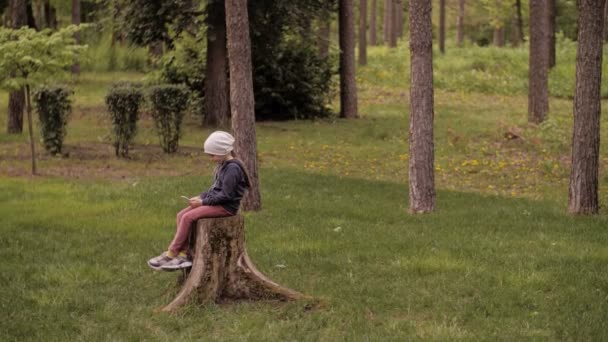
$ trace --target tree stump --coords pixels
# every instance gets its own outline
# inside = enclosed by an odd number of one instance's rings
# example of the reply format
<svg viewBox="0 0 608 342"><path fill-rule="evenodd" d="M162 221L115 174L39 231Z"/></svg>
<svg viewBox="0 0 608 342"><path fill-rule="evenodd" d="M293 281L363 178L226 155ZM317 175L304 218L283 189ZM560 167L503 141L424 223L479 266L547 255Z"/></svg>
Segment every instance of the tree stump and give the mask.
<svg viewBox="0 0 608 342"><path fill-rule="evenodd" d="M190 247L193 254L193 264L191 270L185 274L181 290L173 301L161 310L167 312L173 311L183 306L192 300L202 304L210 302L221 302L233 300L279 300L283 301L301 299L308 297L296 291L280 286L258 271L249 258L246 250L244 230L244 218L239 215L229 217L202 219L198 221L190 236Z"/></svg>

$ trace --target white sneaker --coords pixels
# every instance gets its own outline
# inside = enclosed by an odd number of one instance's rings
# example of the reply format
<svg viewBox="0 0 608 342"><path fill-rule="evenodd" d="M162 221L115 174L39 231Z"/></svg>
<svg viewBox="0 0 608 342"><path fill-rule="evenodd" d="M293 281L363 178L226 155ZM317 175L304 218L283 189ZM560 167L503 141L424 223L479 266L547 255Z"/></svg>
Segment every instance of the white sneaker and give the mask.
<svg viewBox="0 0 608 342"><path fill-rule="evenodd" d="M175 271L180 269L189 268L192 266L192 261L185 257L178 256L178 257L173 258L159 267L163 270L166 271Z"/></svg>

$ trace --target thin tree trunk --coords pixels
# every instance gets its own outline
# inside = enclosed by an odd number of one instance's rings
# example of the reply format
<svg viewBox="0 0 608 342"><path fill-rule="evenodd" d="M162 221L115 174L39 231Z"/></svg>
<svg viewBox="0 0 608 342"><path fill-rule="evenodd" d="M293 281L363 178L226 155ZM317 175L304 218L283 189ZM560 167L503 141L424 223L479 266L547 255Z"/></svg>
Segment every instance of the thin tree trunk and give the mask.
<svg viewBox="0 0 608 342"><path fill-rule="evenodd" d="M510 36L511 44L514 48L519 46L521 42L520 38L521 36L517 22L517 18L515 14L513 12L510 17L511 19L511 24L512 32Z"/></svg>
<svg viewBox="0 0 608 342"><path fill-rule="evenodd" d="M230 105L227 62L226 31L224 3L219 2L208 2L207 35L206 66L205 93L205 110L203 122L203 126L224 127L228 127L230 115Z"/></svg>
<svg viewBox="0 0 608 342"><path fill-rule="evenodd" d="M384 9L383 14L384 12L383 25L383 39L384 43L388 43L389 41L390 21L389 23L390 5L392 1L393 0L385 0L384 3Z"/></svg>
<svg viewBox="0 0 608 342"><path fill-rule="evenodd" d="M353 5L352 0L339 0L339 28L340 50L340 117L350 119L358 117L357 94L354 51L355 45L354 40Z"/></svg>
<svg viewBox="0 0 608 342"><path fill-rule="evenodd" d="M465 0L459 0L459 7L457 21L457 43L459 47L462 47L464 40L464 26L465 4Z"/></svg>
<svg viewBox="0 0 608 342"><path fill-rule="evenodd" d="M394 48L397 46L396 24L395 5L395 1L393 0L389 0L388 24L388 29L389 47Z"/></svg>
<svg viewBox="0 0 608 342"><path fill-rule="evenodd" d="M498 47L503 47L504 45L504 27L500 26L501 27L495 27L494 29L493 40L493 44Z"/></svg>
<svg viewBox="0 0 608 342"><path fill-rule="evenodd" d="M599 209L598 190L599 154L600 143L601 85L602 63L602 37L605 21L603 14L604 0L579 0L579 22L576 70L576 87L574 99L574 123L572 143L572 160L569 189L569 212L575 214L597 214Z"/></svg>
<svg viewBox="0 0 608 342"><path fill-rule="evenodd" d="M25 88L26 99L27 109L26 107L28 122L28 127L30 142L31 153L32 169L32 175L36 175L37 173L36 163L35 144L33 133L33 128L31 111L30 90L29 84Z"/></svg>
<svg viewBox="0 0 608 342"><path fill-rule="evenodd" d="M326 58L329 54L330 39L331 27L331 22L330 18L323 18L320 24L319 41L319 56L322 58Z"/></svg>
<svg viewBox="0 0 608 342"><path fill-rule="evenodd" d="M72 0L72 24L76 25L80 25L81 21L81 4L80 0ZM77 62L72 65L71 70L73 74L80 74L80 64ZM81 33L77 32L74 34L75 42L76 44L80 44L80 34Z"/></svg>
<svg viewBox="0 0 608 342"><path fill-rule="evenodd" d="M606 22L608 19L608 0L606 0L604 4L604 41L607 42L608 42L608 26L606 23Z"/></svg>
<svg viewBox="0 0 608 342"><path fill-rule="evenodd" d="M521 42L524 42L525 38L524 40L523 21L522 11L521 4L521 0L516 0L516 4L517 24L517 30L519 33Z"/></svg>
<svg viewBox="0 0 608 342"><path fill-rule="evenodd" d="M549 35L549 68L553 68L556 63L556 45L555 30L556 22L555 24L556 18L556 0L547 0L548 12L549 14L547 31Z"/></svg>
<svg viewBox="0 0 608 342"><path fill-rule="evenodd" d="M25 96L23 86L20 90L13 91L9 93L9 95L7 129L7 133L12 134L20 134L23 130L23 117L25 105ZM26 0L12 0L10 3L11 23L11 27L16 29L27 25L27 11Z"/></svg>
<svg viewBox="0 0 608 342"><path fill-rule="evenodd" d="M377 0L371 0L371 5L370 26L370 45L372 46L376 46L377 44Z"/></svg>
<svg viewBox="0 0 608 342"><path fill-rule="evenodd" d="M367 32L367 0L360 0L359 7L359 15L360 19L359 26L359 65L367 65L367 38L366 40Z"/></svg>
<svg viewBox="0 0 608 342"><path fill-rule="evenodd" d="M247 4L247 0L225 0L226 27L227 33L227 48L229 59L230 102L232 121L232 129L236 137L235 151L242 160L249 176L251 187L243 199L242 208L246 210L261 210L261 200L258 170L256 129L255 124L255 109L252 74L251 45Z"/></svg>
<svg viewBox="0 0 608 342"><path fill-rule="evenodd" d="M442 54L446 53L445 52L445 0L440 0L439 9L439 17L440 15L439 22L439 49Z"/></svg>
<svg viewBox="0 0 608 342"><path fill-rule="evenodd" d="M401 38L403 35L403 0L395 0L396 23L396 34L397 38Z"/></svg>
<svg viewBox="0 0 608 342"><path fill-rule="evenodd" d="M549 37L546 31L548 27L547 22L548 18L546 4L546 0L530 0L530 17L535 19L530 21L530 40L529 63L528 105L528 122L537 124L543 122L546 118L549 110L548 95L549 44Z"/></svg>
<svg viewBox="0 0 608 342"><path fill-rule="evenodd" d="M433 99L434 95L433 82L431 2L426 0L410 0L410 45L411 67L410 106L409 144L410 159L409 164L409 208L412 213L422 213L434 211L435 206L434 163L433 129L434 113L434 104Z"/></svg>

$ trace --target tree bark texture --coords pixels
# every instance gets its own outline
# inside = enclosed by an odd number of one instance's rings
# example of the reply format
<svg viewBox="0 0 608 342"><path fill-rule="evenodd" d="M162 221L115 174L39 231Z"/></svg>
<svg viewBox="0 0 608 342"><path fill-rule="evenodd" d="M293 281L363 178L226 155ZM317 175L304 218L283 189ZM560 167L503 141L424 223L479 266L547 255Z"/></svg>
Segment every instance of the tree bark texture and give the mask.
<svg viewBox="0 0 608 342"><path fill-rule="evenodd" d="M432 51L432 43L431 2L426 0L410 0L410 41L411 73L410 102L409 149L410 156L409 167L409 205L411 213L424 213L433 211L435 207L434 162L433 128L434 114L434 102Z"/></svg>
<svg viewBox="0 0 608 342"><path fill-rule="evenodd" d="M389 47L394 48L397 46L397 32L396 28L397 24L396 15L396 10L395 12L396 7L395 0L389 0L388 25L387 23L388 29L388 30Z"/></svg>
<svg viewBox="0 0 608 342"><path fill-rule="evenodd" d="M221 2L208 2L207 35L206 65L205 92L204 102L205 110L203 121L203 126L222 127L228 127L230 122L230 104L228 78L226 34L225 13L224 4Z"/></svg>
<svg viewBox="0 0 608 342"><path fill-rule="evenodd" d="M322 58L326 58L329 54L330 39L331 29L331 22L330 18L323 18L320 23L319 32L319 56Z"/></svg>
<svg viewBox="0 0 608 342"><path fill-rule="evenodd" d="M465 0L459 0L459 6L457 20L457 43L459 47L462 47L464 40L464 26L465 4Z"/></svg>
<svg viewBox="0 0 608 342"><path fill-rule="evenodd" d="M519 34L520 40L522 42L524 42L524 38L523 21L522 11L521 0L516 0L516 5L515 3L516 8L517 22L517 30Z"/></svg>
<svg viewBox="0 0 608 342"><path fill-rule="evenodd" d="M549 44L548 25L547 0L530 0L530 18L534 18L530 23L529 73L528 96L528 122L537 124L543 122L546 118L549 110L548 95Z"/></svg>
<svg viewBox="0 0 608 342"><path fill-rule="evenodd" d="M340 107L340 118L358 118L357 91L355 73L354 39L353 6L352 0L339 0L339 29L340 51Z"/></svg>
<svg viewBox="0 0 608 342"><path fill-rule="evenodd" d="M556 63L556 39L555 35L556 25L556 0L547 0L548 11L549 15L548 22L547 21L548 26L547 31L549 35L549 68L553 68Z"/></svg>
<svg viewBox="0 0 608 342"><path fill-rule="evenodd" d="M606 25L606 21L608 20L608 0L606 0L604 4L604 41L607 42L608 42L608 25Z"/></svg>
<svg viewBox="0 0 608 342"><path fill-rule="evenodd" d="M377 44L377 0L371 0L371 4L370 25L370 30L369 37L370 45L372 46L376 46Z"/></svg>
<svg viewBox="0 0 608 342"><path fill-rule="evenodd" d="M444 54L445 52L445 19L446 21L445 14L445 0L440 0L439 3L439 49L440 53Z"/></svg>
<svg viewBox="0 0 608 342"><path fill-rule="evenodd" d="M493 44L498 47L503 47L504 45L504 27L500 26L502 27L496 27L494 28L493 37Z"/></svg>
<svg viewBox="0 0 608 342"><path fill-rule="evenodd" d="M179 293L173 301L161 310L167 312L174 311L192 301L202 304L209 303L215 303L238 300L279 300L283 301L310 298L302 294L277 284L258 271L248 256L246 249L243 217L239 215L231 217L199 220L190 237L190 248L193 253L193 265L186 278Z"/></svg>
<svg viewBox="0 0 608 342"><path fill-rule="evenodd" d="M29 85L25 86L26 101L27 109L26 107L28 123L28 127L30 142L31 153L32 169L32 176L37 174L36 162L35 143L33 133L33 122L31 112L31 105L30 94L31 94Z"/></svg>
<svg viewBox="0 0 608 342"><path fill-rule="evenodd" d="M80 0L72 0L72 24L76 25L80 25L81 21L81 4ZM72 65L71 70L73 74L80 74L80 64L77 62ZM77 32L74 34L75 42L76 44L80 44L80 34L81 33Z"/></svg>
<svg viewBox="0 0 608 342"><path fill-rule="evenodd" d="M579 0L579 17L578 42L576 64L576 87L574 99L574 123L572 143L572 159L569 188L569 212L575 214L597 214L599 209L598 196L599 151L600 145L601 84L602 64L602 36L605 24L603 14L603 0Z"/></svg>
<svg viewBox="0 0 608 342"><path fill-rule="evenodd" d="M243 199L242 206L243 210L261 210L261 200L258 170L257 147L255 119L255 107L252 76L251 45L247 7L247 0L225 0L227 39L227 48L229 59L230 91L230 103L232 122L232 129L236 139L235 152L243 162L249 175L251 186Z"/></svg>
<svg viewBox="0 0 608 342"><path fill-rule="evenodd" d="M12 134L19 134L23 132L23 118L25 106L25 95L23 86L20 90L16 90L9 93L9 95L7 129L7 133ZM19 28L28 24L27 19L27 0L13 0L10 2L11 24L11 28Z"/></svg>
<svg viewBox="0 0 608 342"><path fill-rule="evenodd" d="M367 0L360 0L359 5L359 61L358 59L359 65L367 65Z"/></svg>
<svg viewBox="0 0 608 342"><path fill-rule="evenodd" d="M389 22L390 4L392 0L386 0L384 1L383 20L383 39L384 43L388 43L389 41L389 28L390 24Z"/></svg>

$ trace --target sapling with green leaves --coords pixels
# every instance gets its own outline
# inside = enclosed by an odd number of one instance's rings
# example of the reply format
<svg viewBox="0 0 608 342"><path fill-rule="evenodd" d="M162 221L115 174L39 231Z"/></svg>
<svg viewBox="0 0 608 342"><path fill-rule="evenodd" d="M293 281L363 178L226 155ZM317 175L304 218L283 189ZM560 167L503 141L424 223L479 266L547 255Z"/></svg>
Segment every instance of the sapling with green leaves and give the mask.
<svg viewBox="0 0 608 342"><path fill-rule="evenodd" d="M10 90L18 89L24 86L26 91L26 105L32 162L32 175L36 174L35 148L33 135L30 94L32 88L57 80L68 73L70 66L76 62L87 47L86 45L75 45L74 34L80 30L82 26L71 25L56 31L47 30L39 31L25 27L17 29L0 28L0 87Z"/></svg>

